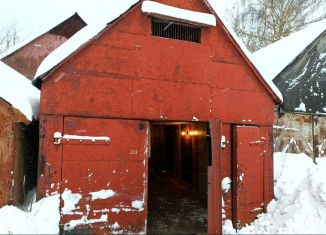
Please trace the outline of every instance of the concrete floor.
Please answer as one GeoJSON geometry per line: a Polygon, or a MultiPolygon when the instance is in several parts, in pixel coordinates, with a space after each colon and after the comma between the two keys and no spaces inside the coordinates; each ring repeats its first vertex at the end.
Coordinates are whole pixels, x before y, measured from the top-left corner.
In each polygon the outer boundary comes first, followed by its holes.
{"type": "Polygon", "coordinates": [[[149,178],[148,211],[147,233],[154,234],[188,234],[207,233],[207,195],[200,194],[196,188],[190,184],[174,177],[169,173],[160,172],[160,173],[150,172],[149,178]]]}

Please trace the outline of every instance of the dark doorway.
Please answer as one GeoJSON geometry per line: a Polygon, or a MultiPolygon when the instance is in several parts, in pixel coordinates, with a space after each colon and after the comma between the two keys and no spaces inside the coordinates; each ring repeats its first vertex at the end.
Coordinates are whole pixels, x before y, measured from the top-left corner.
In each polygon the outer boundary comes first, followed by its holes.
{"type": "Polygon", "coordinates": [[[151,123],[150,128],[150,133],[151,149],[149,161],[148,200],[148,217],[147,232],[155,234],[162,233],[174,234],[207,233],[207,171],[210,161],[210,144],[208,123],[151,123]]]}

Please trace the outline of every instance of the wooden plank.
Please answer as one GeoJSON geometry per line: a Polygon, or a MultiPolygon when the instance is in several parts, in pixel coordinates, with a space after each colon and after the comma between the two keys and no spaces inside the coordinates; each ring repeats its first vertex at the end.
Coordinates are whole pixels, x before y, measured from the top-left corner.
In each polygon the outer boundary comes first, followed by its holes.
{"type": "Polygon", "coordinates": [[[221,122],[216,119],[210,121],[211,137],[212,159],[212,164],[208,170],[209,179],[208,202],[208,234],[222,234],[222,210],[221,199],[222,199],[220,187],[220,170],[221,164],[220,160],[221,156],[220,146],[221,134],[221,122]]]}

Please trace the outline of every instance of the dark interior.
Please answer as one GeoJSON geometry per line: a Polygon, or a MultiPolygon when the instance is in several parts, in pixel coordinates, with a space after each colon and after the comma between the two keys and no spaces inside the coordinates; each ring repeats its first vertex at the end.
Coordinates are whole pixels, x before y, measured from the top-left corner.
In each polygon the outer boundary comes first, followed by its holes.
{"type": "Polygon", "coordinates": [[[150,130],[151,149],[149,161],[148,204],[148,215],[147,232],[156,234],[169,233],[185,234],[194,233],[207,233],[207,171],[210,160],[210,150],[209,129],[207,123],[151,123],[150,130]]]}

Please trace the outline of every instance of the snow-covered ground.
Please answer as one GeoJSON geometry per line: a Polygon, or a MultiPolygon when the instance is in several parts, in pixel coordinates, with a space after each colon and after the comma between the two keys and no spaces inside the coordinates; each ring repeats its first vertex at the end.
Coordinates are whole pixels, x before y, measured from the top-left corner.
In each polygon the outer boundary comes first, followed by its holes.
{"type": "MultiPolygon", "coordinates": [[[[258,219],[248,226],[241,229],[238,233],[241,234],[324,234],[326,231],[326,158],[317,160],[318,165],[314,164],[310,158],[303,154],[296,154],[274,153],[274,163],[275,199],[268,206],[268,213],[260,215],[258,219]]],[[[226,221],[223,228],[223,233],[228,234],[232,234],[236,233],[232,227],[230,221],[226,221]]]]}
{"type": "MultiPolygon", "coordinates": [[[[302,154],[293,154],[275,153],[274,156],[275,199],[269,204],[267,213],[260,215],[258,219],[251,224],[237,232],[240,234],[296,234],[301,233],[306,234],[311,233],[318,234],[325,233],[326,229],[326,159],[321,159],[317,160],[318,165],[314,164],[310,158],[302,154]]],[[[57,194],[30,205],[28,203],[22,207],[25,211],[12,206],[6,206],[0,209],[0,234],[25,234],[29,233],[38,234],[58,234],[59,209],[59,198],[57,194]],[[31,212],[27,211],[31,206],[31,212]]],[[[230,221],[226,221],[223,228],[223,234],[235,234],[236,232],[232,227],[230,221]]]]}
{"type": "Polygon", "coordinates": [[[30,196],[33,198],[28,197],[29,202],[23,205],[21,209],[13,206],[5,206],[0,209],[0,234],[59,234],[59,229],[58,222],[60,218],[59,209],[59,195],[55,195],[41,200],[35,203],[35,194],[30,196]],[[34,201],[33,205],[30,203],[34,201]]]}

